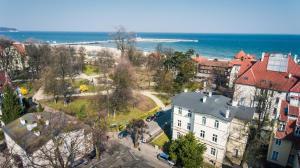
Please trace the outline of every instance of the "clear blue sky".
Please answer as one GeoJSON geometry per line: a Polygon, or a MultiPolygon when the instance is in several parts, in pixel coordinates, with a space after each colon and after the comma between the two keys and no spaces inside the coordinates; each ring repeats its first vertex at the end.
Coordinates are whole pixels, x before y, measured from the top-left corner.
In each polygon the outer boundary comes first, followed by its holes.
{"type": "Polygon", "coordinates": [[[0,26],[13,27],[23,30],[58,31],[113,31],[118,25],[122,25],[130,30],[138,32],[188,32],[211,33],[259,33],[282,34],[300,34],[300,0],[0,0],[0,26]]]}

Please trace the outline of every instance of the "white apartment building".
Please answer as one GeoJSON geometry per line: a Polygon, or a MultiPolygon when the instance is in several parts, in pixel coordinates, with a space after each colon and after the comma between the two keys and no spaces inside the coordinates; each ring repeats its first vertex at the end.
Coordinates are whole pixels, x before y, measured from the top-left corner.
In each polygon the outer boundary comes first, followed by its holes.
{"type": "Polygon", "coordinates": [[[219,95],[191,92],[184,92],[173,97],[172,106],[172,139],[174,140],[180,136],[192,131],[198,139],[200,141],[206,145],[207,149],[204,154],[205,160],[214,164],[219,167],[224,163],[225,155],[233,163],[239,165],[241,162],[246,145],[248,136],[248,123],[252,119],[254,112],[254,108],[238,106],[236,102],[231,103],[231,99],[224,96],[219,95]]]}
{"type": "Polygon", "coordinates": [[[50,161],[53,159],[57,159],[58,156],[61,156],[65,163],[68,157],[70,157],[72,152],[75,161],[79,159],[92,150],[92,144],[88,126],[76,120],[75,118],[62,113],[41,112],[43,113],[29,113],[14,121],[6,125],[2,129],[4,133],[6,142],[9,152],[21,161],[23,167],[31,167],[34,165],[41,167],[51,167],[50,161]],[[56,155],[56,149],[59,147],[60,155],[56,155]]]}

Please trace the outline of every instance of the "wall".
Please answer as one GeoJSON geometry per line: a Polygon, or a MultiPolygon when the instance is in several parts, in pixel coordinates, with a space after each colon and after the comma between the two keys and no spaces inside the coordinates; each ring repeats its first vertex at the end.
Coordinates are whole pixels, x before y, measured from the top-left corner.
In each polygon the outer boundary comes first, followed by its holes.
{"type": "Polygon", "coordinates": [[[276,146],[275,141],[276,143],[275,138],[273,138],[269,146],[267,158],[268,161],[278,164],[282,166],[286,166],[287,164],[288,158],[291,151],[292,145],[293,144],[289,141],[287,140],[281,140],[281,145],[277,145],[276,146]],[[275,160],[272,160],[272,155],[273,151],[277,151],[279,154],[278,153],[278,158],[275,162],[275,160]]]}

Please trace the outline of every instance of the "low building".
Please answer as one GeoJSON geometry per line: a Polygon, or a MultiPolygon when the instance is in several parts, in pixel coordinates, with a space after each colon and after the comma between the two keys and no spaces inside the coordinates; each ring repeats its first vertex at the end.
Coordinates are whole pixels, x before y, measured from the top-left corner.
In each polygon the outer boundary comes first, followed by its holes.
{"type": "Polygon", "coordinates": [[[252,66],[255,62],[256,61],[255,56],[248,54],[247,54],[242,50],[234,56],[234,59],[230,60],[207,59],[206,57],[198,56],[193,59],[196,63],[197,65],[197,69],[196,80],[200,81],[204,81],[208,83],[212,82],[213,83],[219,85],[225,85],[223,86],[233,87],[235,81],[238,77],[238,76],[242,74],[252,66]]]}
{"type": "Polygon", "coordinates": [[[42,112],[40,113],[29,113],[14,121],[13,121],[2,128],[5,136],[5,139],[8,149],[14,157],[21,161],[24,167],[32,167],[32,165],[38,165],[42,167],[51,167],[51,161],[62,159],[61,161],[65,161],[71,157],[75,160],[82,157],[86,154],[90,152],[92,148],[91,137],[88,126],[77,120],[75,118],[60,112],[53,113],[49,112],[42,112]],[[59,154],[57,153],[59,149],[59,154]]]}
{"type": "Polygon", "coordinates": [[[274,129],[273,135],[270,141],[267,158],[268,161],[279,165],[284,167],[288,166],[296,168],[299,168],[300,162],[300,113],[299,106],[295,106],[284,100],[282,100],[279,104],[280,113],[276,123],[274,129]]]}
{"type": "Polygon", "coordinates": [[[206,152],[204,154],[205,159],[217,166],[221,166],[228,158],[232,164],[240,165],[246,146],[248,135],[248,123],[252,120],[254,112],[253,108],[238,106],[236,102],[231,102],[230,98],[220,95],[214,95],[211,93],[184,92],[175,96],[172,101],[172,139],[174,140],[180,136],[192,131],[200,142],[205,144],[207,148],[206,152]]]}

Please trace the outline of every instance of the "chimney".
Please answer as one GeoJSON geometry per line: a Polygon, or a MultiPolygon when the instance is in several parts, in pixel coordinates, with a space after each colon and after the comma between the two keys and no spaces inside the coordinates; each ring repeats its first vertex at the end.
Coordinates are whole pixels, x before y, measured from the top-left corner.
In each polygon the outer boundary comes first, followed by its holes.
{"type": "Polygon", "coordinates": [[[34,128],[37,127],[37,123],[33,123],[35,124],[27,124],[27,130],[30,131],[34,128]]]}
{"type": "Polygon", "coordinates": [[[205,95],[202,99],[202,102],[205,103],[207,98],[205,95]]]}
{"type": "Polygon", "coordinates": [[[265,52],[262,52],[261,62],[262,61],[263,62],[265,54],[265,52]]]}
{"type": "Polygon", "coordinates": [[[20,118],[20,121],[21,125],[24,125],[22,126],[26,125],[27,121],[22,118],[20,118]]]}
{"type": "Polygon", "coordinates": [[[40,136],[40,131],[34,131],[34,133],[36,136],[40,136]]]}
{"type": "Polygon", "coordinates": [[[210,97],[212,97],[212,92],[210,91],[208,95],[210,97]]]}
{"type": "Polygon", "coordinates": [[[292,76],[292,74],[290,72],[288,75],[288,78],[291,78],[292,76]]]}
{"type": "Polygon", "coordinates": [[[238,101],[232,100],[232,106],[237,107],[238,103],[238,101]]]}
{"type": "Polygon", "coordinates": [[[50,125],[49,124],[49,120],[46,120],[45,123],[46,126],[50,125]]]}
{"type": "Polygon", "coordinates": [[[230,110],[228,108],[226,111],[225,117],[228,118],[229,118],[230,114],[230,110]]]}

